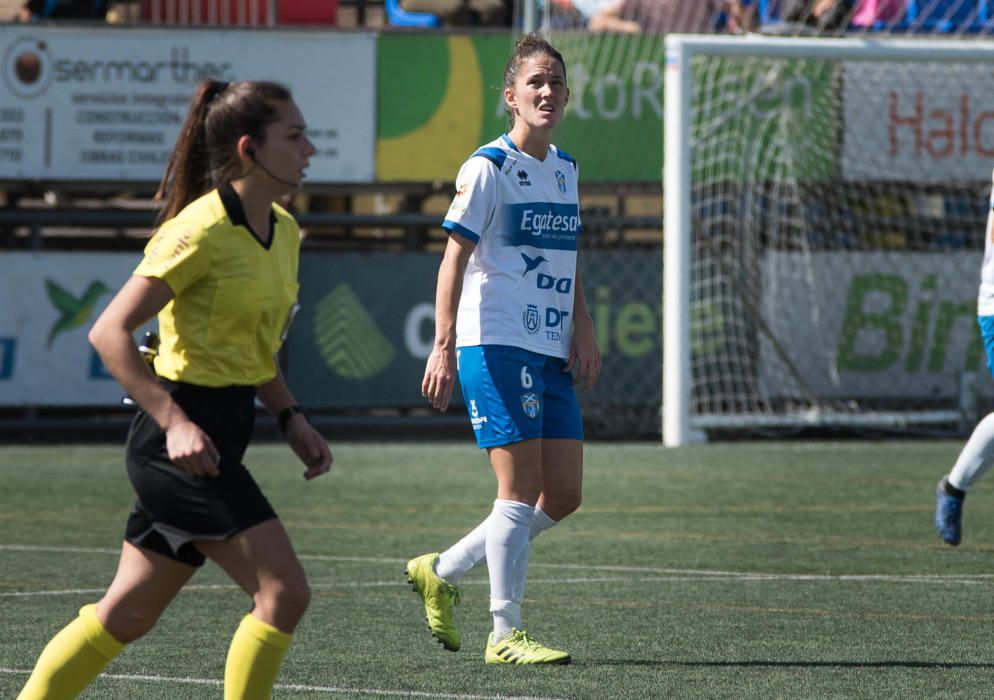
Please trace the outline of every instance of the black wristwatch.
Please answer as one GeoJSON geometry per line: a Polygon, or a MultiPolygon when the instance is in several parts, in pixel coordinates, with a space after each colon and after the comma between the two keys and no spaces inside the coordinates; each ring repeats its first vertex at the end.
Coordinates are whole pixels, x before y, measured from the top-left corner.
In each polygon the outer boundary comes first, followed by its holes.
{"type": "Polygon", "coordinates": [[[296,414],[302,414],[309,423],[310,421],[309,416],[303,407],[299,405],[292,405],[280,411],[277,417],[277,423],[281,432],[286,433],[289,420],[296,414]]]}

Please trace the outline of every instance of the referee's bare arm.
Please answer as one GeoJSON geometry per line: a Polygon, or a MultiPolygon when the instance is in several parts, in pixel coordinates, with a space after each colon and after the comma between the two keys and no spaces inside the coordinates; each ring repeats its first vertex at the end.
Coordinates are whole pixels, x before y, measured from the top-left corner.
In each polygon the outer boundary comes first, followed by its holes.
{"type": "Polygon", "coordinates": [[[202,476],[214,476],[218,474],[218,452],[211,440],[185,413],[156,380],[141,357],[133,338],[134,331],[158,313],[174,296],[166,283],[156,278],[132,276],[123,286],[94,324],[89,333],[89,340],[110,372],[124,389],[157,423],[167,436],[167,448],[170,459],[179,467],[191,474],[202,476]]]}
{"type": "MultiPolygon", "coordinates": [[[[307,468],[304,473],[304,478],[310,480],[329,471],[333,460],[331,451],[325,439],[310,423],[305,412],[293,412],[286,421],[284,428],[288,444],[307,468]]],[[[272,380],[259,386],[257,392],[257,397],[274,417],[278,417],[286,409],[296,406],[296,402],[278,365],[277,374],[272,380]]]]}

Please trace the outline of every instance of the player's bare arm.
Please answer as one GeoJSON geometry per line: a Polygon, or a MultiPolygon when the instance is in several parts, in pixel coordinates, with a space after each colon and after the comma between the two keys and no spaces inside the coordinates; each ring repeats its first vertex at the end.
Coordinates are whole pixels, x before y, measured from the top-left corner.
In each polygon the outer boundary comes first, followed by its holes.
{"type": "Polygon", "coordinates": [[[457,374],[455,347],[456,339],[456,319],[463,278],[467,263],[475,247],[473,243],[459,234],[451,234],[448,241],[440,268],[436,292],[436,330],[434,346],[428,359],[422,385],[422,394],[436,410],[446,411],[451,400],[457,374]]]}
{"type": "Polygon", "coordinates": [[[579,268],[575,278],[575,292],[573,312],[574,324],[568,361],[563,371],[574,372],[574,383],[582,386],[583,390],[589,390],[597,383],[602,366],[602,359],[598,344],[593,320],[586,303],[579,268]]]}

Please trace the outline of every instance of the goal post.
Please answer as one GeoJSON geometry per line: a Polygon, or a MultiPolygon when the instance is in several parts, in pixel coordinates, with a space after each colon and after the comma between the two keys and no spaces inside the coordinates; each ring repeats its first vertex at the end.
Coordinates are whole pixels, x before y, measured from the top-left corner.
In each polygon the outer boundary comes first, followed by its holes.
{"type": "Polygon", "coordinates": [[[784,429],[824,426],[902,429],[955,424],[961,419],[964,378],[981,366],[975,319],[975,301],[994,153],[994,45],[970,40],[748,37],[668,35],[666,41],[663,193],[664,197],[662,433],[665,446],[687,445],[702,431],[784,429]]]}

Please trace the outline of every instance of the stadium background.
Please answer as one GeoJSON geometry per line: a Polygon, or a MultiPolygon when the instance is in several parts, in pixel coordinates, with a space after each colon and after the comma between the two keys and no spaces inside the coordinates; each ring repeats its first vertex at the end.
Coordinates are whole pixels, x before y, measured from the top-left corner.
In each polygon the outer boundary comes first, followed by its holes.
{"type": "MultiPolygon", "coordinates": [[[[416,404],[433,270],[443,238],[436,224],[451,194],[452,166],[464,157],[465,124],[442,126],[445,140],[426,157],[396,155],[398,177],[315,185],[293,203],[308,232],[305,244],[310,332],[290,345],[286,362],[300,366],[296,390],[316,393],[337,460],[332,475],[305,485],[286,445],[254,444],[245,458],[286,523],[315,593],[273,697],[367,697],[496,698],[775,697],[986,698],[994,673],[989,654],[994,507],[989,480],[971,490],[963,545],[953,550],[937,540],[931,522],[935,481],[957,456],[960,440],[745,440],[662,450],[655,445],[596,440],[586,448],[583,510],[536,542],[528,590],[529,624],[575,653],[571,667],[511,673],[482,665],[479,654],[488,623],[485,571],[465,578],[459,616],[465,650],[450,655],[433,644],[401,571],[408,557],[458,537],[489,508],[493,482],[484,455],[470,447],[464,416],[437,417],[416,404]],[[461,439],[384,444],[402,434],[461,439]],[[316,329],[345,341],[341,348],[314,343],[316,329]]],[[[129,414],[117,407],[119,392],[85,347],[85,325],[135,262],[151,220],[148,185],[99,176],[81,183],[6,172],[0,216],[0,593],[0,696],[14,696],[48,638],[105,588],[133,494],[121,473],[120,435],[129,414]],[[65,443],[83,437],[111,438],[105,446],[65,443]]],[[[986,134],[959,127],[966,92],[973,122],[986,123],[985,73],[928,68],[923,73],[952,90],[929,102],[931,124],[918,140],[909,126],[900,143],[925,152],[900,163],[873,160],[875,135],[857,152],[886,175],[853,184],[805,159],[810,184],[773,157],[758,171],[792,196],[766,207],[758,228],[784,233],[784,260],[830,248],[860,261],[846,270],[821,266],[846,302],[842,273],[868,273],[855,288],[859,299],[904,292],[905,324],[886,323],[877,308],[856,306],[857,328],[883,330],[881,346],[863,347],[849,337],[850,380],[921,392],[894,405],[927,406],[938,386],[944,403],[981,360],[968,334],[990,181],[986,154],[964,159],[960,149],[935,162],[945,144],[944,117],[957,118],[956,137],[986,134]]],[[[562,132],[583,151],[585,220],[591,233],[584,260],[598,267],[592,305],[608,363],[605,387],[621,397],[587,396],[587,417],[596,437],[658,437],[660,216],[658,119],[643,136],[635,123],[591,122],[588,133],[562,132]],[[635,146],[635,156],[609,156],[635,146]]],[[[114,662],[86,696],[104,698],[217,698],[222,683],[225,646],[246,600],[216,567],[204,567],[149,636],[114,662]]],[[[381,47],[419,41],[433,64],[428,86],[396,76],[388,103],[378,102],[378,135],[396,139],[429,121],[444,94],[437,74],[452,42],[477,56],[507,53],[513,36],[487,30],[453,33],[383,28],[381,47]]],[[[597,75],[661,62],[658,41],[593,41],[567,16],[555,15],[573,67],[583,58],[597,75]]],[[[744,167],[740,152],[723,139],[706,153],[732,155],[695,189],[710,229],[726,247],[749,219],[727,196],[744,167]]],[[[728,376],[751,363],[748,344],[730,346],[735,364],[715,355],[728,317],[698,305],[696,351],[728,376]]],[[[840,133],[814,128],[842,103],[826,91],[800,134],[793,122],[775,132],[798,147],[775,152],[811,154],[840,133]]],[[[974,42],[990,33],[972,20],[942,24],[920,17],[873,30],[974,42]]],[[[896,91],[913,99],[917,88],[869,80],[857,102],[872,109],[896,91]]],[[[93,134],[76,129],[56,153],[60,159],[94,143],[93,134]]],[[[96,45],[86,60],[108,55],[104,30],[86,26],[79,35],[96,45]]],[[[479,134],[500,127],[480,99],[479,134]]],[[[358,8],[343,2],[338,24],[354,26],[358,8]]],[[[759,134],[770,125],[752,119],[731,133],[759,134]]],[[[379,31],[383,7],[370,2],[366,19],[379,31]]],[[[48,27],[0,27],[34,39],[48,27]]],[[[173,36],[209,37],[214,30],[169,29],[173,36]]],[[[116,35],[138,54],[149,49],[126,32],[116,35]]],[[[800,334],[802,354],[820,344],[800,334]]],[[[597,94],[578,103],[593,112],[597,94]]],[[[480,91],[496,82],[488,68],[480,91]]],[[[79,109],[52,101],[71,116],[79,109]]]]}
{"type": "MultiPolygon", "coordinates": [[[[503,129],[498,83],[514,32],[394,27],[378,3],[337,5],[337,26],[195,27],[148,3],[119,6],[114,25],[0,25],[5,70],[6,152],[19,155],[0,160],[5,206],[0,212],[0,426],[9,431],[123,429],[128,414],[117,406],[120,392],[85,342],[85,329],[131,269],[151,222],[150,194],[193,82],[202,74],[283,79],[295,88],[319,148],[305,190],[292,204],[305,229],[301,312],[282,357],[291,384],[325,424],[460,434],[462,408],[440,417],[424,408],[417,385],[430,342],[433,280],[444,237],[437,224],[452,194],[451,180],[465,154],[503,129]],[[18,72],[25,52],[41,60],[40,76],[18,72]],[[324,65],[350,67],[313,77],[306,68],[316,57],[324,65]],[[166,56],[196,70],[149,69],[166,56]]],[[[763,212],[758,245],[785,254],[823,250],[858,252],[842,263],[865,273],[826,316],[836,318],[833,337],[787,327],[777,339],[796,359],[818,344],[835,344],[825,365],[849,371],[826,379],[820,366],[801,379],[833,405],[953,406],[962,418],[938,427],[955,432],[970,422],[978,407],[964,400],[963,381],[983,386],[979,349],[970,321],[986,202],[986,105],[982,96],[949,112],[964,140],[958,171],[923,163],[907,164],[883,138],[848,154],[849,131],[861,130],[888,108],[856,119],[847,109],[869,98],[859,94],[846,100],[835,73],[815,68],[804,77],[813,91],[803,109],[815,109],[804,133],[788,134],[792,171],[774,156],[760,166],[758,180],[792,190],[789,200],[765,205],[768,210],[794,209],[778,220],[763,212]],[[908,287],[903,326],[871,338],[878,317],[860,306],[852,327],[852,295],[871,297],[882,254],[903,277],[883,280],[908,287]],[[917,266],[922,250],[935,254],[943,276],[956,280],[936,291],[935,272],[917,266]],[[856,188],[842,171],[854,158],[867,168],[856,188]],[[973,132],[977,150],[966,153],[973,132]]],[[[580,161],[585,228],[583,270],[606,366],[599,386],[583,399],[590,436],[652,438],[659,436],[661,383],[663,37],[590,35],[575,12],[551,4],[546,19],[571,66],[573,109],[556,140],[580,161]]],[[[760,323],[751,319],[740,285],[693,306],[695,377],[722,407],[747,403],[811,406],[763,386],[796,383],[797,366],[771,376],[760,323]],[[743,383],[758,399],[731,394],[743,383]]],[[[872,32],[975,41],[989,35],[985,4],[956,0],[908,4],[908,13],[872,32]]],[[[736,233],[736,214],[718,186],[742,190],[744,159],[713,176],[705,159],[694,173],[701,227],[721,246],[736,233]]],[[[932,70],[921,83],[898,85],[914,111],[915,91],[935,91],[949,79],[932,70]]],[[[760,2],[765,32],[804,33],[775,19],[776,3],[760,2]]],[[[933,138],[924,121],[905,135],[910,143],[933,138]]],[[[715,86],[736,78],[738,69],[719,68],[715,86]]],[[[738,127],[746,132],[763,126],[758,119],[738,127]]],[[[798,323],[785,314],[780,326],[798,323]]]]}

